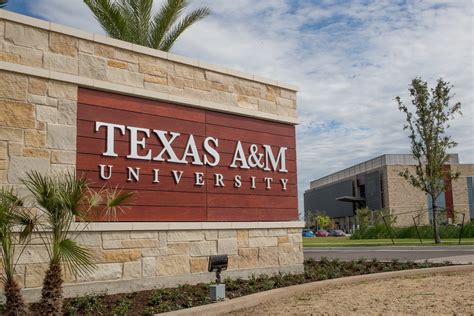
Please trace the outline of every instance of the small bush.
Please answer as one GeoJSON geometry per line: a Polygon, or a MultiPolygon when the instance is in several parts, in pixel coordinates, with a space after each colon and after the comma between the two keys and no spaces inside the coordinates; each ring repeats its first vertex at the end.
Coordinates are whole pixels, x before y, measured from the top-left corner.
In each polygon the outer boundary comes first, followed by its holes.
{"type": "Polygon", "coordinates": [[[130,300],[125,298],[121,298],[123,299],[119,299],[112,310],[113,314],[119,316],[126,316],[132,304],[130,300]]]}
{"type": "Polygon", "coordinates": [[[105,296],[105,294],[92,293],[87,295],[79,297],[73,298],[64,308],[64,314],[72,316],[77,314],[90,316],[95,315],[99,313],[102,307],[102,302],[105,296]]]}
{"type": "MultiPolygon", "coordinates": [[[[351,239],[390,239],[390,233],[384,224],[378,224],[373,226],[357,230],[352,234],[351,239]]],[[[394,239],[417,239],[418,237],[416,226],[408,226],[406,227],[392,227],[391,232],[394,239]]],[[[443,226],[440,226],[440,234],[442,239],[454,239],[458,238],[461,231],[461,226],[447,225],[443,226]]],[[[424,225],[422,226],[418,226],[418,232],[422,239],[433,239],[433,227],[429,225],[424,225]]],[[[466,223],[463,228],[461,238],[474,238],[474,223],[466,223]]]]}

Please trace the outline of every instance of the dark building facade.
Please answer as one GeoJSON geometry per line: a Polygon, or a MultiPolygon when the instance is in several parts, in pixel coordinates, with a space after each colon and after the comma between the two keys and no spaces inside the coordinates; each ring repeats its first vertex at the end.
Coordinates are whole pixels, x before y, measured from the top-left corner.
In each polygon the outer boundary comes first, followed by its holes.
{"type": "MultiPolygon", "coordinates": [[[[310,184],[310,188],[304,193],[304,202],[305,216],[319,212],[331,217],[334,227],[350,232],[356,227],[355,211],[359,208],[367,206],[370,210],[386,210],[397,218],[396,225],[402,226],[412,224],[413,216],[417,216],[416,210],[420,210],[420,223],[428,223],[432,217],[428,211],[425,216],[422,210],[427,210],[432,203],[424,193],[410,186],[399,174],[402,170],[413,168],[416,162],[411,155],[399,154],[389,154],[380,156],[313,181],[310,184]]],[[[474,173],[472,164],[459,164],[458,154],[452,154],[449,159],[447,167],[461,172],[461,177],[454,184],[448,183],[446,191],[440,196],[438,204],[456,214],[466,214],[466,221],[474,217],[474,207],[472,207],[474,196],[471,183],[474,173]]]]}

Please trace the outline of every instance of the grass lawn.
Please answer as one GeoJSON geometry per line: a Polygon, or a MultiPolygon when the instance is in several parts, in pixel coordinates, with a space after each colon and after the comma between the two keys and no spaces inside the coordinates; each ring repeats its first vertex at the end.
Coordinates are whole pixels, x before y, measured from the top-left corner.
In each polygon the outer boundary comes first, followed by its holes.
{"type": "MultiPolygon", "coordinates": [[[[356,246],[389,246],[393,245],[391,239],[370,239],[352,240],[347,237],[316,237],[312,238],[308,237],[303,237],[303,245],[306,247],[333,247],[356,246]]],[[[395,246],[432,246],[436,245],[432,239],[423,239],[422,245],[418,239],[395,239],[395,246]]],[[[444,246],[449,245],[458,245],[458,239],[444,239],[440,245],[444,246]]],[[[461,245],[474,245],[474,238],[461,239],[461,245]]]]}

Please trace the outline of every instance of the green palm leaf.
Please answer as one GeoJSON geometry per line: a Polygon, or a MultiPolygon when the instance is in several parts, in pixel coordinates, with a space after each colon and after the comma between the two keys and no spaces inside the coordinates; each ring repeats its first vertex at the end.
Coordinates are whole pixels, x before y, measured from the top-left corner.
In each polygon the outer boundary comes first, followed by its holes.
{"type": "Polygon", "coordinates": [[[88,6],[103,29],[108,35],[114,38],[165,51],[169,51],[180,35],[190,26],[210,14],[210,9],[206,7],[200,8],[181,18],[181,16],[189,5],[188,0],[165,0],[157,11],[153,14],[152,12],[153,0],[119,0],[115,1],[105,0],[84,0],[84,3],[88,6]]]}

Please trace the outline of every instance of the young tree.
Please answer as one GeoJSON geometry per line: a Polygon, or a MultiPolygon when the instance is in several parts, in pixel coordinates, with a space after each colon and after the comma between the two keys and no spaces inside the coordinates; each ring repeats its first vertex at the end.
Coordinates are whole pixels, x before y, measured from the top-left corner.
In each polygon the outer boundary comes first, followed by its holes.
{"type": "Polygon", "coordinates": [[[324,214],[318,214],[316,217],[315,222],[316,220],[316,225],[318,228],[319,229],[326,229],[330,226],[331,222],[331,221],[330,217],[324,214]]]}
{"type": "Polygon", "coordinates": [[[400,111],[406,114],[406,123],[403,130],[408,130],[411,143],[411,153],[417,162],[414,173],[407,169],[400,173],[411,185],[423,191],[431,197],[432,205],[434,236],[435,243],[440,243],[439,220],[439,207],[436,200],[445,189],[444,186],[445,180],[451,181],[459,178],[459,174],[444,167],[449,158],[447,150],[455,147],[457,144],[450,136],[446,135],[450,120],[454,119],[456,114],[461,114],[461,102],[450,105],[452,96],[450,83],[438,78],[436,87],[430,91],[426,82],[416,77],[411,83],[409,90],[415,112],[411,112],[407,106],[402,103],[400,97],[395,98],[400,111]]]}
{"type": "Polygon", "coordinates": [[[85,178],[78,178],[74,175],[69,173],[55,176],[46,176],[36,172],[29,172],[23,182],[27,188],[33,195],[37,206],[43,213],[43,218],[40,217],[39,224],[41,228],[40,235],[44,242],[50,258],[49,266],[43,281],[39,312],[43,315],[61,315],[63,299],[62,291],[63,274],[63,267],[75,272],[84,273],[92,271],[94,267],[93,258],[88,249],[78,244],[75,240],[80,231],[74,236],[76,221],[87,220],[93,211],[102,207],[102,213],[114,214],[117,207],[131,196],[131,192],[122,193],[115,190],[103,190],[95,191],[91,189],[85,178]]]}
{"type": "Polygon", "coordinates": [[[153,0],[117,0],[112,2],[111,0],[84,0],[85,4],[89,7],[99,23],[107,34],[114,38],[149,47],[165,51],[169,51],[179,36],[188,28],[196,22],[204,18],[210,14],[210,9],[206,7],[199,8],[182,17],[183,12],[190,3],[186,0],[165,0],[161,6],[156,12],[152,12],[153,0]]]}
{"type": "Polygon", "coordinates": [[[23,252],[36,223],[36,218],[23,207],[23,201],[11,190],[3,188],[0,191],[0,232],[1,254],[0,261],[4,271],[2,278],[6,300],[5,310],[5,315],[23,315],[27,314],[27,308],[21,294],[19,285],[15,277],[15,267],[18,260],[23,252]],[[14,235],[18,234],[18,238],[14,235]]]}

